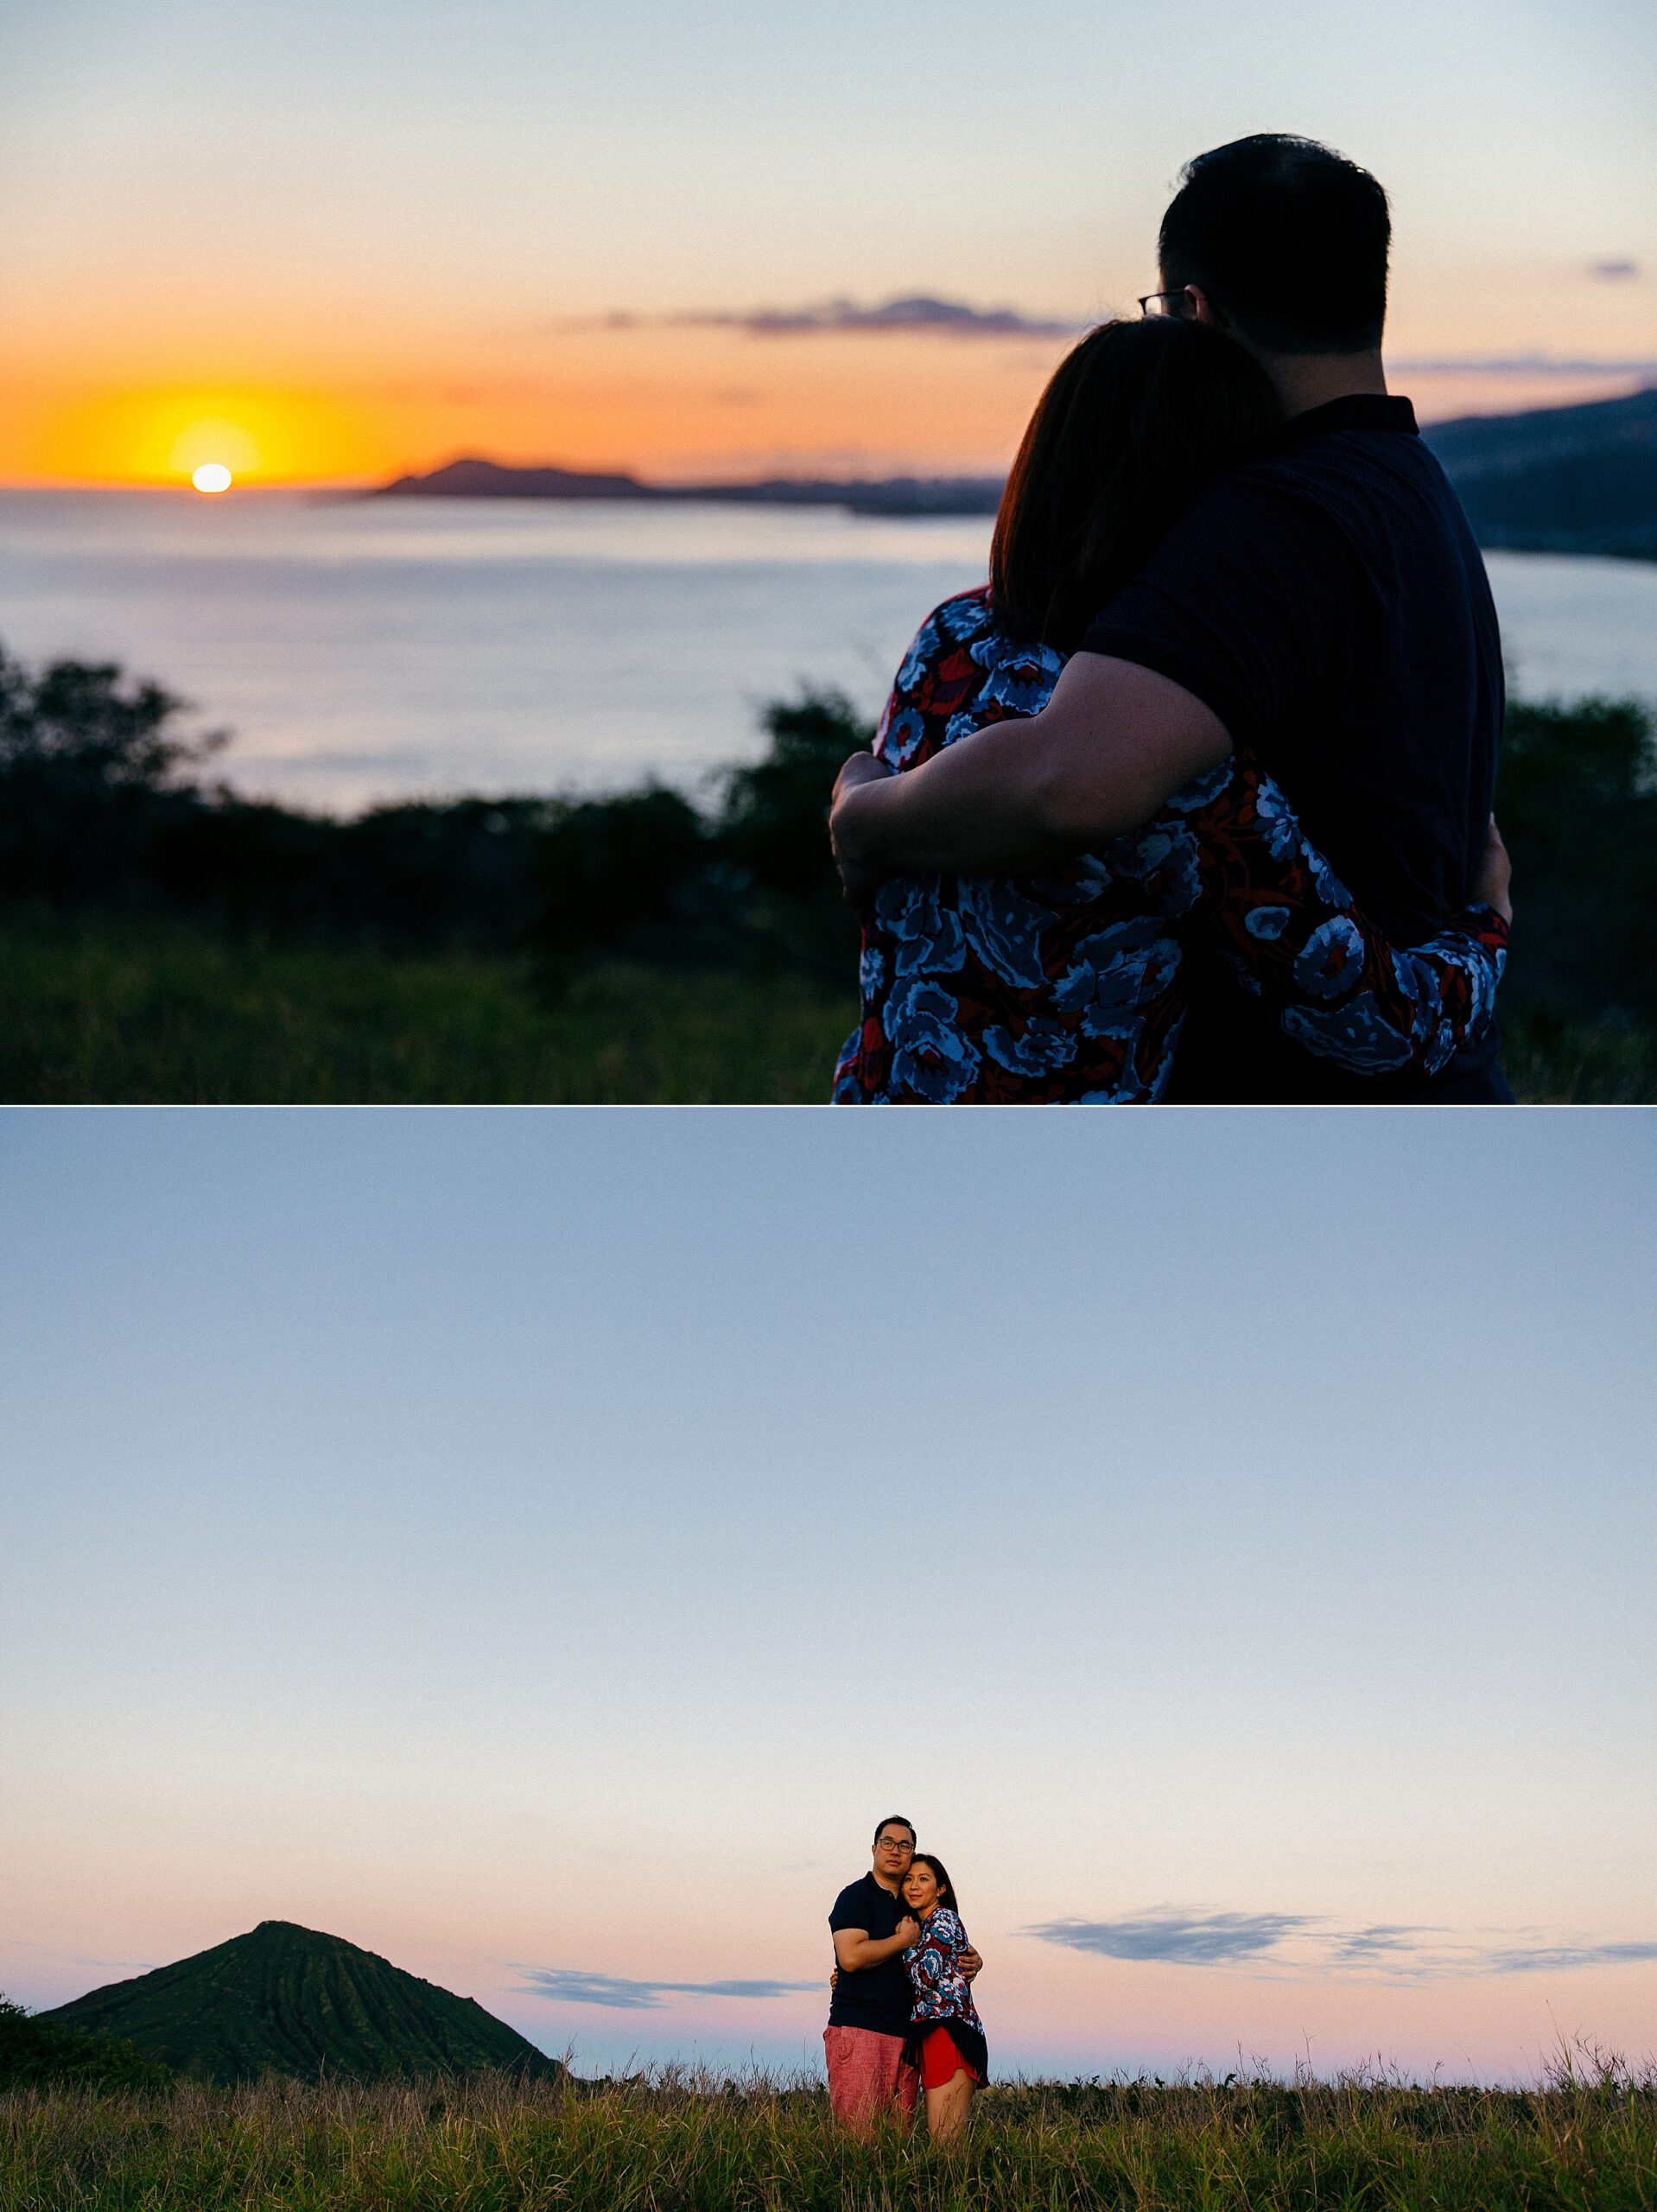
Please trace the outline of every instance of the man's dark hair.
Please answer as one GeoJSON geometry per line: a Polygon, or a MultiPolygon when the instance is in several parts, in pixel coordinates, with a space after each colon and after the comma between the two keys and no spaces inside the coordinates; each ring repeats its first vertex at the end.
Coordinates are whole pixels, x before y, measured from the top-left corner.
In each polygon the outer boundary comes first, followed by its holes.
{"type": "Polygon", "coordinates": [[[914,1825],[904,1815],[889,1815],[879,1821],[872,1842],[877,1846],[886,1827],[893,1825],[901,1826],[908,1831],[912,1847],[917,1839],[914,1825]]]}
{"type": "Polygon", "coordinates": [[[1165,213],[1159,239],[1164,284],[1175,289],[1197,284],[1242,337],[1267,352],[1307,355],[1368,351],[1381,343],[1386,307],[1390,223],[1387,195],[1376,179],[1345,156],[1314,141],[1281,134],[1260,134],[1200,155],[1183,171],[1180,189],[1165,213]]]}

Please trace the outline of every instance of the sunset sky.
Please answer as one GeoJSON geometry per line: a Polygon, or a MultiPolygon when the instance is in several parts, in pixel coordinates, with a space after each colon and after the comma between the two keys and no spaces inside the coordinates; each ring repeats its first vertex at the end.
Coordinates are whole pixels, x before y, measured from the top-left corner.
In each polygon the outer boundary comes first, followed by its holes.
{"type": "Polygon", "coordinates": [[[0,1989],[44,2005],[283,1917],[351,1938],[482,2002],[587,2069],[680,2055],[797,2064],[820,2050],[829,1902],[864,1867],[874,1820],[901,1809],[949,1862],[987,1966],[979,1993],[1000,2069],[1389,2061],[1452,2077],[1526,2075],[1562,2033],[1650,2057],[1657,2004],[1653,1588],[1657,1366],[1649,1287],[1657,1160],[1640,1116],[1169,1117],[855,1121],[808,1115],[13,1115],[0,1154],[0,1433],[5,1437],[0,1578],[0,1989]]]}
{"type": "Polygon", "coordinates": [[[1391,365],[1429,416],[1599,395],[1657,376],[1657,20],[1646,0],[1260,0],[1246,10],[1210,0],[847,0],[830,10],[769,0],[64,0],[0,15],[0,481],[182,481],[205,460],[253,481],[375,475],[472,452],[676,475],[1000,468],[1068,330],[1151,288],[1156,223],[1182,161],[1203,148],[1260,127],[1322,136],[1374,168],[1394,193],[1397,237],[1391,365]],[[952,309],[896,332],[877,310],[909,297],[952,309]]]}

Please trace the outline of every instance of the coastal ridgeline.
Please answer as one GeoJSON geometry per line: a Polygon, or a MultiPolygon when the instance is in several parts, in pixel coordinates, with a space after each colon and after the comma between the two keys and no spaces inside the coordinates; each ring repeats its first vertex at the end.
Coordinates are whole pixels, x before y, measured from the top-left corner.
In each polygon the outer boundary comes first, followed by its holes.
{"type": "MultiPolygon", "coordinates": [[[[1619,398],[1429,424],[1424,433],[1463,500],[1481,543],[1487,547],[1657,558],[1657,388],[1619,398]]],[[[518,467],[468,456],[424,474],[406,475],[376,489],[369,497],[693,501],[784,506],[835,507],[863,516],[992,515],[997,511],[1002,486],[1000,478],[894,478],[877,480],[770,480],[744,483],[656,486],[630,474],[600,474],[549,466],[518,467]]]]}

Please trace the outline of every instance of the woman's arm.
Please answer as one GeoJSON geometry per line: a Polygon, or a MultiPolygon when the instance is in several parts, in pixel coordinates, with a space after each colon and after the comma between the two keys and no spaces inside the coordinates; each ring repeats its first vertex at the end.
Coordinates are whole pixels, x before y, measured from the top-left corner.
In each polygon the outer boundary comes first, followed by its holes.
{"type": "Polygon", "coordinates": [[[1304,1048],[1359,1073],[1435,1072],[1490,1021],[1508,943],[1504,849],[1494,840],[1501,867],[1479,887],[1485,902],[1470,906],[1429,942],[1400,950],[1353,899],[1324,858],[1306,839],[1284,792],[1251,756],[1240,754],[1216,797],[1188,814],[1213,938],[1248,988],[1275,1010],[1283,1033],[1304,1048]]]}

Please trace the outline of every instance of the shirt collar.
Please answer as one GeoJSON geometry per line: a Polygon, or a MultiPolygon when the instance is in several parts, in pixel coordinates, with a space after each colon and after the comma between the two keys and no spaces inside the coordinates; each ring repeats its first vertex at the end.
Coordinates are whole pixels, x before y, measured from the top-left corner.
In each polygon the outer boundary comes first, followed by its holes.
{"type": "Polygon", "coordinates": [[[1286,427],[1281,437],[1284,444],[1297,444],[1321,435],[1348,431],[1381,431],[1419,435],[1419,428],[1411,400],[1402,395],[1355,394],[1340,397],[1295,416],[1286,427]]]}

